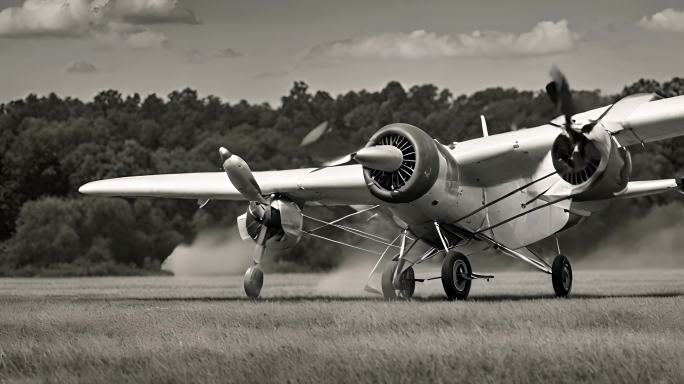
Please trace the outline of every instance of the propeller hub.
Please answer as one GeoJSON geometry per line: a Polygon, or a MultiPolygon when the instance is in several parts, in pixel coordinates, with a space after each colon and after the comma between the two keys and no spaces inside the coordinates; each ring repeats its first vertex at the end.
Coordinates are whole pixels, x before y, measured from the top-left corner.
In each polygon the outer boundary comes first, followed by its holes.
{"type": "Polygon", "coordinates": [[[354,156],[353,159],[366,168],[388,172],[395,172],[401,167],[404,159],[402,151],[397,147],[390,145],[378,145],[376,146],[366,147],[358,151],[354,156]]]}

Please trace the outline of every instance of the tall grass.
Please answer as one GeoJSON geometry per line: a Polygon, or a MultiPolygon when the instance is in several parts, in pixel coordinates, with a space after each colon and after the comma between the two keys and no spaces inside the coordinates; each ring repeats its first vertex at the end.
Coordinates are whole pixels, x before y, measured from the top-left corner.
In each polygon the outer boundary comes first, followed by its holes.
{"type": "Polygon", "coordinates": [[[181,279],[166,277],[62,279],[0,279],[0,380],[28,382],[300,382],[531,382],[684,382],[684,271],[625,272],[578,272],[572,300],[553,300],[548,276],[530,273],[502,274],[493,283],[474,284],[471,302],[447,302],[442,299],[438,283],[418,288],[422,295],[411,302],[387,302],[370,297],[329,297],[310,294],[321,277],[314,275],[289,275],[267,276],[264,300],[253,302],[242,298],[240,277],[181,279]]]}

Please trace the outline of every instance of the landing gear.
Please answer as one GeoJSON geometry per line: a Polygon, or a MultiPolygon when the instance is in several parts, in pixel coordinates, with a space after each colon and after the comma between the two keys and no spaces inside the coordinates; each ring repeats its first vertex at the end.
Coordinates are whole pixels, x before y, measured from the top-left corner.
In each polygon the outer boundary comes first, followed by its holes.
{"type": "MultiPolygon", "coordinates": [[[[255,248],[253,254],[253,266],[248,269],[247,270],[244,277],[244,289],[247,296],[252,299],[258,299],[263,283],[263,277],[264,275],[260,265],[261,260],[265,252],[265,246],[267,235],[269,229],[266,224],[261,224],[257,238],[255,248]]],[[[267,209],[264,217],[264,223],[267,223],[270,219],[270,209],[267,209]]]]}
{"type": "Polygon", "coordinates": [[[246,270],[244,278],[244,289],[246,294],[249,298],[254,299],[258,298],[263,284],[263,280],[264,274],[259,265],[255,265],[246,270]]]}
{"type": "Polygon", "coordinates": [[[571,291],[573,278],[572,275],[572,269],[569,261],[567,257],[559,253],[555,258],[552,265],[552,283],[556,297],[563,298],[567,297],[571,291]]]}
{"type": "Polygon", "coordinates": [[[389,262],[382,274],[381,283],[383,296],[387,299],[409,299],[413,296],[415,289],[415,273],[412,267],[410,267],[403,272],[398,278],[398,283],[396,287],[393,281],[396,269],[402,264],[396,262],[389,262]]]}
{"type": "Polygon", "coordinates": [[[460,253],[454,252],[448,252],[442,264],[441,281],[446,294],[449,300],[465,300],[469,293],[472,281],[472,268],[466,256],[460,253]]]}

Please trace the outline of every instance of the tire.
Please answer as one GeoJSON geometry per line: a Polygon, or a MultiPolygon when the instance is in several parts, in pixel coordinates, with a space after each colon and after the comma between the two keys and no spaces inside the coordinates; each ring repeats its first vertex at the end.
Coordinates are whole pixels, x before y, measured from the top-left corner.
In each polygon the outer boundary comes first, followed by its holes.
{"type": "Polygon", "coordinates": [[[244,278],[244,290],[247,296],[252,299],[255,299],[259,297],[260,293],[263,283],[264,276],[263,272],[258,265],[256,265],[249,268],[246,272],[244,278]]]}
{"type": "Polygon", "coordinates": [[[566,256],[559,254],[554,259],[552,266],[552,284],[556,297],[565,298],[569,296],[572,286],[573,277],[572,274],[572,269],[569,260],[566,256]]]}
{"type": "Polygon", "coordinates": [[[449,252],[445,258],[442,265],[441,279],[444,290],[449,300],[466,300],[470,290],[472,281],[469,277],[472,273],[472,268],[466,256],[460,253],[454,252],[449,252]]]}
{"type": "Polygon", "coordinates": [[[403,272],[400,281],[400,288],[398,289],[394,287],[392,279],[393,279],[394,273],[398,265],[398,262],[392,262],[387,264],[382,274],[381,283],[383,295],[386,299],[391,300],[399,298],[400,299],[411,299],[415,291],[415,273],[412,267],[410,267],[403,272]]]}

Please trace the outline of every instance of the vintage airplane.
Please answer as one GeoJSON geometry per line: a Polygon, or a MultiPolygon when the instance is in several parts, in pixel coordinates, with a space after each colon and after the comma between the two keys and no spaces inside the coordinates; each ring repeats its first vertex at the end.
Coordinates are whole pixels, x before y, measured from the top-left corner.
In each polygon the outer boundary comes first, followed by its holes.
{"type": "MultiPolygon", "coordinates": [[[[554,67],[546,92],[563,114],[546,125],[489,136],[482,117],[483,138],[443,145],[415,126],[397,123],[380,128],[362,149],[324,167],[252,173],[244,160],[222,147],[219,151],[225,172],[173,174],[128,177],[96,181],[83,185],[78,191],[90,195],[134,197],[196,198],[201,207],[210,200],[245,200],[249,202],[247,212],[237,219],[241,236],[256,243],[252,265],[245,274],[244,287],[247,297],[258,298],[264,282],[260,262],[266,248],[296,243],[305,234],[352,246],[314,233],[321,227],[332,226],[381,244],[384,249],[369,276],[366,289],[380,293],[369,285],[370,279],[384,259],[386,265],[381,275],[381,292],[387,298],[411,298],[417,281],[413,267],[439,255],[444,255],[440,277],[448,299],[467,299],[473,279],[493,277],[474,273],[467,256],[490,248],[523,261],[550,275],[556,297],[567,297],[571,290],[573,277],[570,261],[559,250],[551,264],[527,247],[574,226],[615,199],[624,199],[675,190],[683,193],[681,179],[631,181],[630,146],[684,135],[684,96],[665,98],[652,94],[639,94],[626,97],[611,105],[576,114],[568,83],[560,71],[554,67]],[[355,206],[359,213],[382,209],[400,229],[392,240],[339,223],[351,214],[308,230],[304,228],[304,206],[355,206]],[[425,252],[411,252],[417,242],[424,242],[430,248],[425,252]]],[[[321,125],[305,141],[314,141],[326,128],[321,125]]]]}

